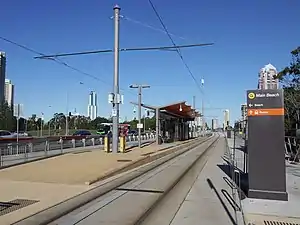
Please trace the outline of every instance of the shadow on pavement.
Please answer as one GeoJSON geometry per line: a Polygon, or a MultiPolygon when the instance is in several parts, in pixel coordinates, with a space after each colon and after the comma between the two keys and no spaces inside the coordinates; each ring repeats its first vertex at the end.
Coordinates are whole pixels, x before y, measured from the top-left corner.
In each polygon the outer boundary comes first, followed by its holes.
{"type": "MultiPolygon", "coordinates": [[[[126,148],[126,152],[128,152],[132,151],[133,148],[138,147],[138,143],[136,144],[131,145],[126,148]]],[[[152,144],[153,143],[155,142],[151,141],[150,142],[146,142],[142,143],[141,148],[142,146],[142,148],[152,144]]]]}
{"type": "Polygon", "coordinates": [[[247,146],[240,145],[242,146],[238,147],[237,147],[234,149],[242,151],[244,154],[248,154],[248,150],[247,146]]]}
{"type": "Polygon", "coordinates": [[[224,209],[233,225],[237,225],[237,224],[230,212],[228,208],[222,199],[220,195],[210,179],[208,177],[207,182],[209,186],[215,193],[224,209]]]}
{"type": "Polygon", "coordinates": [[[245,199],[248,195],[249,186],[248,175],[249,174],[242,172],[244,171],[239,170],[239,173],[235,173],[234,172],[235,177],[233,177],[233,166],[232,166],[229,164],[218,164],[217,166],[231,179],[230,181],[227,177],[223,177],[223,178],[225,181],[231,188],[234,187],[233,183],[231,182],[235,182],[235,184],[241,189],[238,191],[241,191],[240,196],[241,194],[241,199],[245,199]],[[239,180],[239,175],[240,173],[240,178],[239,180]]]}
{"type": "Polygon", "coordinates": [[[222,193],[226,199],[230,204],[235,211],[240,211],[240,207],[238,205],[232,197],[227,191],[228,190],[222,189],[221,191],[222,193]]]}

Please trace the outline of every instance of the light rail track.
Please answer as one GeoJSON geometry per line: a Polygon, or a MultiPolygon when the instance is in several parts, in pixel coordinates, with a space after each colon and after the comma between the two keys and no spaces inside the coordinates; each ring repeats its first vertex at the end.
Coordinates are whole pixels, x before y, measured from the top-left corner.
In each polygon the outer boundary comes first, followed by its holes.
{"type": "Polygon", "coordinates": [[[95,188],[87,192],[66,201],[15,223],[17,225],[26,225],[61,224],[65,225],[78,224],[140,224],[147,216],[151,212],[153,207],[173,188],[205,153],[209,150],[218,139],[215,135],[203,140],[197,140],[191,143],[187,146],[180,146],[179,150],[155,161],[138,168],[127,174],[95,188]]]}

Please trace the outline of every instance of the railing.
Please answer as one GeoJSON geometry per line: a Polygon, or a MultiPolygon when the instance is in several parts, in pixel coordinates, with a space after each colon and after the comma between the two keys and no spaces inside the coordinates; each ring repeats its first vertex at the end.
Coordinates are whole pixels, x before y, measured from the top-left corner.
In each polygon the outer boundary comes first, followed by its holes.
{"type": "MultiPolygon", "coordinates": [[[[83,151],[86,147],[99,146],[101,150],[103,150],[104,136],[64,136],[60,137],[34,138],[30,137],[26,138],[20,137],[17,144],[16,138],[4,138],[0,139],[0,167],[21,163],[25,161],[30,161],[41,158],[57,155],[82,149],[83,151]]],[[[141,140],[146,141],[155,140],[155,134],[145,134],[141,136],[141,140]]],[[[134,142],[138,141],[138,136],[136,135],[126,136],[126,141],[130,145],[134,142]]]]}
{"type": "Polygon", "coordinates": [[[291,162],[299,162],[300,154],[300,145],[298,140],[298,143],[296,137],[290,136],[285,136],[285,155],[286,159],[287,159],[291,162]]]}

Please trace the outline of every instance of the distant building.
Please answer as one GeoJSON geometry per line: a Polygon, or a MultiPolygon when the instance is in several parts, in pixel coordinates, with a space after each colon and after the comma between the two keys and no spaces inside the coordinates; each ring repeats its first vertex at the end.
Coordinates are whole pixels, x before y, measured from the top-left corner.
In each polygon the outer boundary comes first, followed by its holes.
{"type": "Polygon", "coordinates": [[[230,126],[230,119],[229,110],[227,109],[228,110],[224,110],[224,119],[223,128],[225,129],[229,128],[227,127],[230,126]]]}
{"type": "Polygon", "coordinates": [[[244,129],[246,127],[247,113],[247,104],[241,104],[241,122],[240,120],[241,124],[241,129],[244,129]]]}
{"type": "Polygon", "coordinates": [[[97,115],[97,95],[95,91],[91,91],[89,95],[89,99],[88,110],[87,116],[92,120],[96,119],[97,115]]]}
{"type": "Polygon", "coordinates": [[[279,87],[279,81],[280,80],[276,79],[277,74],[277,70],[276,69],[273,65],[269,64],[268,64],[261,69],[259,73],[258,85],[258,89],[278,89],[279,87]]]}
{"type": "Polygon", "coordinates": [[[247,104],[241,104],[241,118],[242,120],[246,120],[247,118],[247,104]]]}
{"type": "Polygon", "coordinates": [[[218,119],[212,119],[212,130],[216,130],[218,127],[218,119]]]}
{"type": "Polygon", "coordinates": [[[14,104],[14,86],[11,81],[12,80],[6,79],[5,80],[5,87],[4,96],[5,100],[8,104],[9,106],[13,106],[14,104]]]}
{"type": "Polygon", "coordinates": [[[6,69],[6,54],[4,52],[0,52],[0,102],[2,102],[6,99],[4,97],[5,89],[5,85],[6,69]]]}

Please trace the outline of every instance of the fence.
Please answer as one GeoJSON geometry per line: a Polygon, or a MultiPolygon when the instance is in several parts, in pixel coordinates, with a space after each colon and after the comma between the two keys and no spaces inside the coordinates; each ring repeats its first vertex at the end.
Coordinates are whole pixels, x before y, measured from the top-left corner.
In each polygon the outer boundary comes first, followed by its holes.
{"type": "Polygon", "coordinates": [[[299,140],[297,140],[297,138],[293,136],[285,136],[285,155],[286,159],[287,159],[291,162],[296,163],[294,162],[299,162],[300,154],[300,147],[299,140]]]}
{"type": "MultiPolygon", "coordinates": [[[[18,144],[15,139],[4,139],[0,140],[0,167],[6,166],[19,163],[26,161],[31,161],[39,158],[43,158],[56,155],[62,154],[73,151],[82,149],[83,151],[87,147],[98,146],[103,150],[104,136],[90,136],[86,137],[74,136],[65,136],[61,137],[34,138],[20,138],[18,144]]],[[[146,134],[141,136],[141,140],[146,141],[155,140],[155,134],[146,134]]],[[[138,141],[138,136],[134,135],[126,136],[126,142],[132,143],[138,141]]]]}

